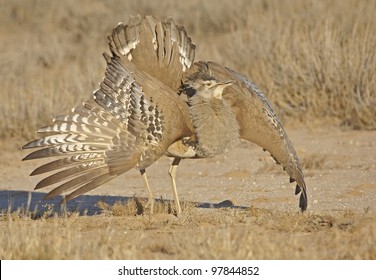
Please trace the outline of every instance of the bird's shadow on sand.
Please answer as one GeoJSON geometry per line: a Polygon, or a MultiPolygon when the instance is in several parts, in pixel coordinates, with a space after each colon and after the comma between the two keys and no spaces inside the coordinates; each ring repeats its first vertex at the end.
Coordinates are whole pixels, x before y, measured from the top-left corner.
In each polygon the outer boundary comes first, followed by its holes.
{"type": "MultiPolygon", "coordinates": [[[[102,213],[103,209],[98,206],[98,202],[103,202],[110,206],[120,201],[122,202],[126,202],[135,197],[110,196],[90,195],[83,195],[70,201],[65,206],[61,205],[62,195],[53,199],[45,200],[43,199],[46,194],[47,193],[10,190],[0,190],[0,209],[1,213],[11,213],[18,210],[33,213],[35,218],[41,217],[46,213],[62,213],[66,211],[79,213],[81,215],[88,215],[90,216],[102,213]]],[[[197,202],[191,202],[198,208],[228,208],[245,209],[248,207],[234,205],[230,200],[226,200],[219,203],[197,202]]],[[[163,199],[164,202],[169,202],[171,201],[163,199]]],[[[156,199],[156,202],[163,200],[161,199],[156,199]]]]}

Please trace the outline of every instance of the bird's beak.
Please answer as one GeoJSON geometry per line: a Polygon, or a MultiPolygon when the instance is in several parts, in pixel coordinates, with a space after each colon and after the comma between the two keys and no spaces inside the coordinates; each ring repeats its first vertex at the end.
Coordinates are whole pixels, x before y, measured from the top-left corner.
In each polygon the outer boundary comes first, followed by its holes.
{"type": "Polygon", "coordinates": [[[227,87],[228,86],[232,85],[236,82],[232,80],[228,80],[230,81],[223,82],[219,82],[214,86],[219,86],[223,87],[223,89],[227,87]]]}
{"type": "Polygon", "coordinates": [[[214,93],[213,97],[219,99],[223,98],[222,97],[223,90],[227,87],[232,85],[233,83],[234,85],[234,81],[230,80],[229,81],[223,82],[218,82],[215,86],[214,93]]]}
{"type": "Polygon", "coordinates": [[[234,80],[230,80],[224,83],[225,84],[229,86],[234,84],[236,82],[234,80]]]}

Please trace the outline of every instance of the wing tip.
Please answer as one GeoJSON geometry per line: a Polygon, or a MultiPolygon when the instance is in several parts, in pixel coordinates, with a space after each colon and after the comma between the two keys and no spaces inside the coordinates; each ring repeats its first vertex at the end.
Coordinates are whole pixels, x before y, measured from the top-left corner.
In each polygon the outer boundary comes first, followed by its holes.
{"type": "Polygon", "coordinates": [[[33,160],[33,159],[37,159],[39,157],[36,157],[34,152],[31,153],[27,155],[23,158],[22,157],[22,161],[33,160]]]}
{"type": "Polygon", "coordinates": [[[301,194],[300,198],[299,205],[300,208],[302,213],[306,211],[307,209],[308,204],[307,199],[305,195],[301,194]]]}
{"type": "Polygon", "coordinates": [[[32,140],[25,144],[21,147],[19,148],[22,150],[33,148],[37,147],[33,144],[35,144],[35,140],[32,140]]]}
{"type": "Polygon", "coordinates": [[[295,195],[299,194],[300,192],[299,204],[299,208],[300,208],[302,213],[306,211],[307,210],[308,202],[306,190],[305,185],[302,189],[299,185],[296,185],[295,191],[295,195]]]}
{"type": "MultiPolygon", "coordinates": [[[[111,56],[107,53],[105,52],[102,54],[107,64],[109,64],[111,61],[111,56]]],[[[115,54],[113,54],[113,56],[118,56],[115,54]]]]}

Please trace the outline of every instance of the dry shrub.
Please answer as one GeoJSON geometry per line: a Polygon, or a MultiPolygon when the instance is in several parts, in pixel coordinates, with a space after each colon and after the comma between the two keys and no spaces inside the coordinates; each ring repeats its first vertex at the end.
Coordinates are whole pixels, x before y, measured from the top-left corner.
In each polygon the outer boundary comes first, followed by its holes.
{"type": "Polygon", "coordinates": [[[214,60],[231,67],[249,76],[266,94],[282,117],[288,117],[305,121],[315,118],[340,120],[342,124],[354,129],[376,129],[376,82],[373,78],[376,72],[376,19],[374,15],[376,2],[371,0],[301,1],[251,1],[244,0],[230,1],[168,1],[156,2],[132,0],[128,1],[76,1],[22,0],[14,1],[0,0],[0,64],[1,101],[0,106],[0,137],[15,136],[33,137],[35,129],[48,123],[54,115],[67,113],[70,109],[89,97],[102,78],[105,66],[101,53],[107,50],[105,37],[119,21],[127,21],[130,14],[152,14],[159,17],[172,16],[178,24],[184,25],[198,47],[197,59],[214,60]]]}
{"type": "Polygon", "coordinates": [[[247,18],[246,26],[218,40],[226,46],[221,49],[223,63],[228,63],[246,73],[258,84],[263,88],[269,98],[277,107],[278,112],[284,116],[297,118],[304,121],[316,118],[333,118],[341,120],[343,124],[355,129],[376,129],[376,80],[372,78],[376,72],[376,39],[373,35],[376,31],[376,21],[371,11],[376,8],[375,2],[367,1],[352,1],[269,1],[263,10],[258,9],[258,13],[247,18]]]}

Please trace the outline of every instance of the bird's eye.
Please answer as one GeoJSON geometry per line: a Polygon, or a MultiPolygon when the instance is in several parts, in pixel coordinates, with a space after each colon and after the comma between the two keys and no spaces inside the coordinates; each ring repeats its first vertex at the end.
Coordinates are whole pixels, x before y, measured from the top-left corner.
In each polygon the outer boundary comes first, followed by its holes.
{"type": "Polygon", "coordinates": [[[208,87],[212,85],[212,81],[206,81],[205,80],[204,85],[208,87]]]}

